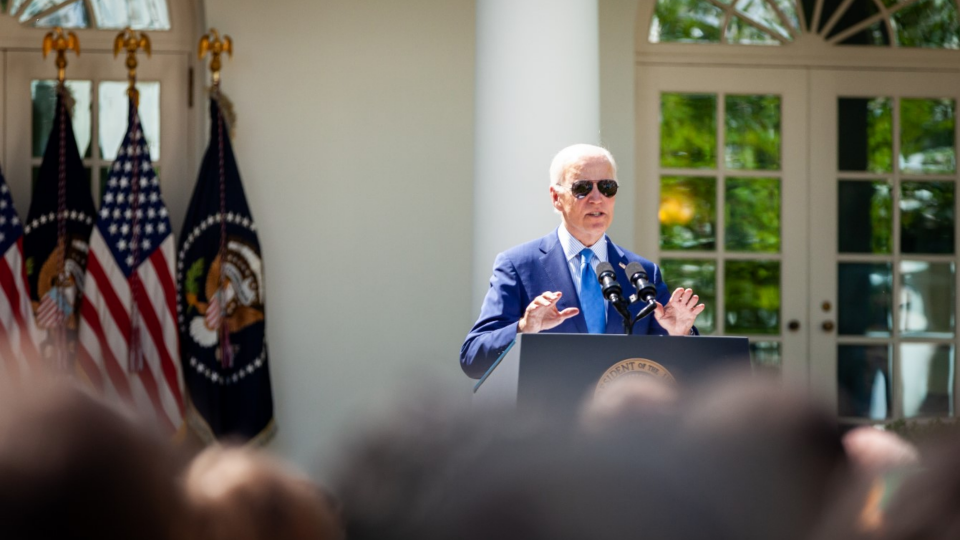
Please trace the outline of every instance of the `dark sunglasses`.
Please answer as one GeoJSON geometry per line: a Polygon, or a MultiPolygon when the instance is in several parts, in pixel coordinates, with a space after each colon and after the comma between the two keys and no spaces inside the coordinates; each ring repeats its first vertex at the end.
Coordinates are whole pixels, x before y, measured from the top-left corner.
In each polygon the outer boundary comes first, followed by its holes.
{"type": "Polygon", "coordinates": [[[593,188],[595,183],[600,193],[606,197],[613,197],[617,194],[618,188],[618,184],[615,180],[607,179],[594,182],[589,180],[579,180],[575,182],[568,188],[576,199],[580,199],[589,195],[593,188]]]}

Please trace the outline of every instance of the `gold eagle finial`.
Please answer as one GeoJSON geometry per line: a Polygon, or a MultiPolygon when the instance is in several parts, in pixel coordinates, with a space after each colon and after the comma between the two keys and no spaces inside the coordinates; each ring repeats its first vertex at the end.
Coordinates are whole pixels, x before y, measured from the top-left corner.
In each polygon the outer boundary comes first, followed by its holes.
{"type": "Polygon", "coordinates": [[[42,46],[43,58],[46,58],[51,51],[57,51],[56,64],[58,71],[58,80],[61,85],[65,82],[65,71],[67,64],[66,55],[66,51],[73,50],[78,57],[80,54],[80,49],[79,40],[73,32],[66,32],[60,27],[55,27],[51,32],[47,33],[43,39],[42,46]]]}
{"type": "Polygon", "coordinates": [[[198,48],[198,59],[202,60],[209,51],[212,57],[209,68],[212,74],[213,82],[214,86],[218,86],[220,81],[221,59],[221,54],[225,53],[232,58],[233,47],[231,38],[225,34],[222,39],[216,28],[211,28],[208,34],[204,35],[200,40],[198,48]]]}
{"type": "Polygon", "coordinates": [[[129,87],[127,93],[137,107],[139,104],[139,93],[135,86],[136,82],[136,71],[138,64],[136,55],[138,50],[143,50],[149,58],[151,55],[151,44],[148,36],[144,33],[135,31],[128,27],[118,34],[114,41],[114,56],[117,57],[122,50],[127,50],[127,56],[125,64],[128,70],[129,87]]]}

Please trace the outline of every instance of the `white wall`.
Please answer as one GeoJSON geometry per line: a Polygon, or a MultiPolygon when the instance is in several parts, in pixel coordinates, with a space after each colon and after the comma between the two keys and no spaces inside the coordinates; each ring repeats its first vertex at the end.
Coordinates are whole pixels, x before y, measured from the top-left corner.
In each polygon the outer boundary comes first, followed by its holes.
{"type": "Polygon", "coordinates": [[[635,29],[639,4],[648,5],[654,0],[598,0],[599,16],[600,92],[600,119],[601,125],[600,144],[609,149],[617,160],[619,182],[624,185],[623,194],[617,197],[615,220],[608,233],[616,243],[640,254],[649,256],[636,243],[636,224],[647,225],[650,220],[639,220],[635,210],[639,183],[650,179],[637,179],[634,156],[636,152],[635,73],[635,29]]]}
{"type": "Polygon", "coordinates": [[[236,55],[223,68],[223,87],[239,112],[235,145],[246,191],[259,227],[266,268],[267,323],[279,435],[271,448],[307,466],[331,454],[360,417],[411,380],[427,379],[468,392],[469,385],[458,365],[458,349],[475,316],[471,309],[469,280],[472,249],[474,36],[475,8],[473,0],[278,0],[206,0],[206,23],[233,37],[236,55]]]}

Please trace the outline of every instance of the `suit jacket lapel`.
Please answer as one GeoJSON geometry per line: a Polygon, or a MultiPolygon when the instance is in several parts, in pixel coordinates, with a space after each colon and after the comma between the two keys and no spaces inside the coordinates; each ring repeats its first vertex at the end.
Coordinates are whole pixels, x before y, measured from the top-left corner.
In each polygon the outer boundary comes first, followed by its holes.
{"type": "Polygon", "coordinates": [[[558,309],[562,310],[568,307],[574,307],[581,309],[580,313],[568,321],[573,321],[579,333],[587,333],[586,321],[583,315],[578,296],[571,277],[566,257],[555,230],[554,232],[543,239],[540,248],[543,253],[540,261],[550,282],[551,287],[549,290],[562,292],[562,296],[558,303],[558,309]]]}

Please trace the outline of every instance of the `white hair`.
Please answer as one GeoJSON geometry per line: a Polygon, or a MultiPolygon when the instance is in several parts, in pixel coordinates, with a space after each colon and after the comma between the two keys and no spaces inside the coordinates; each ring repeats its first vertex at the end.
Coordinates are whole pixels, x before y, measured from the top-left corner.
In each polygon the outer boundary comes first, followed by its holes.
{"type": "Polygon", "coordinates": [[[617,169],[616,163],[611,153],[606,148],[588,144],[574,144],[563,149],[555,155],[551,163],[549,171],[550,177],[550,185],[561,185],[567,168],[584,157],[591,156],[600,156],[605,158],[610,164],[613,170],[614,179],[616,179],[617,169]]]}

